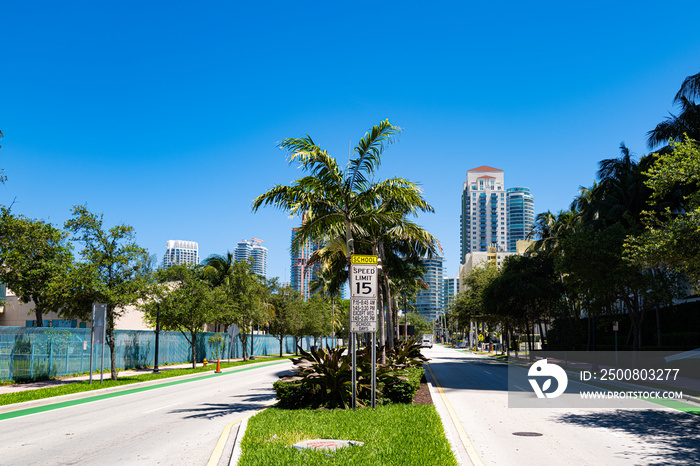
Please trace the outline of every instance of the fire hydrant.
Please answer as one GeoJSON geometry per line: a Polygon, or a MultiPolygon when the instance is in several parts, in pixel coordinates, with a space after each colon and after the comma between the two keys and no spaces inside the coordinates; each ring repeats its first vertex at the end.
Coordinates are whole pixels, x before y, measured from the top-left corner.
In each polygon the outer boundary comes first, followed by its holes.
{"type": "Polygon", "coordinates": [[[206,358],[204,359],[203,360],[203,366],[207,366],[208,364],[208,362],[206,358]]]}

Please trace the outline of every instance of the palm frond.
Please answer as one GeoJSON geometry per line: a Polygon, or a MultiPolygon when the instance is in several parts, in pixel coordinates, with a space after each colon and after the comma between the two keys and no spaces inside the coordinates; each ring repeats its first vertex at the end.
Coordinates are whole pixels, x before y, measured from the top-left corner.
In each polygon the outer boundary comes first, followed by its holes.
{"type": "Polygon", "coordinates": [[[348,191],[363,191],[368,188],[368,184],[377,167],[381,164],[381,156],[386,146],[392,143],[397,135],[401,133],[401,128],[392,126],[387,119],[376,125],[369,131],[365,135],[360,141],[353,151],[355,158],[349,161],[348,168],[348,175],[346,179],[346,187],[348,191]]]}

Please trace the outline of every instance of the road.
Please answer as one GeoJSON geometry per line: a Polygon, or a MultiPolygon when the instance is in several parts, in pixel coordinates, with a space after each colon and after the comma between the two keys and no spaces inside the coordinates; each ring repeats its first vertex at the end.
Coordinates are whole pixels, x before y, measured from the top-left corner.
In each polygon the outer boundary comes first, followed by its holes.
{"type": "MultiPolygon", "coordinates": [[[[167,465],[205,465],[209,460],[225,427],[232,422],[265,406],[274,400],[273,382],[292,365],[289,361],[258,367],[248,366],[235,372],[228,371],[205,378],[197,377],[162,385],[157,388],[109,397],[83,404],[73,404],[62,408],[0,421],[2,440],[0,447],[0,465],[130,464],[167,465]]],[[[231,453],[228,447],[219,464],[228,464],[227,455],[231,453]]]]}
{"type": "MultiPolygon", "coordinates": [[[[436,345],[431,349],[425,349],[424,354],[430,358],[429,366],[465,432],[476,456],[473,460],[473,464],[500,465],[563,465],[700,464],[700,417],[649,403],[648,409],[508,408],[507,365],[474,355],[436,345]],[[514,433],[523,433],[542,434],[538,436],[518,436],[514,433]]],[[[462,461],[469,465],[468,453],[462,461]]]]}

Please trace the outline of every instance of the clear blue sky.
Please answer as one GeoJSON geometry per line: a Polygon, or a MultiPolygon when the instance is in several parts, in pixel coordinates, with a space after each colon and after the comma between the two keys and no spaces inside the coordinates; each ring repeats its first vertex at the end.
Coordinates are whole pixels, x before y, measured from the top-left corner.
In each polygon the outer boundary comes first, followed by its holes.
{"type": "Polygon", "coordinates": [[[535,197],[535,212],[566,209],[581,185],[592,185],[599,160],[618,156],[622,140],[637,154],[646,154],[645,134],[673,110],[672,99],[684,78],[700,71],[700,35],[690,19],[700,17],[700,2],[661,2],[423,2],[143,2],[4,2],[0,14],[0,129],[3,133],[0,163],[9,179],[0,189],[0,204],[15,201],[13,211],[62,225],[74,204],[86,204],[91,211],[103,213],[107,227],[121,222],[134,226],[138,243],[162,259],[167,239],[198,241],[201,257],[230,250],[243,238],[260,237],[269,251],[268,275],[288,280],[290,231],[299,221],[271,208],[252,215],[251,200],[275,184],[288,184],[302,175],[276,146],[281,139],[307,134],[341,160],[369,127],[386,118],[404,129],[398,143],[387,150],[379,177],[402,176],[421,183],[436,213],[417,220],[443,243],[447,276],[457,275],[459,260],[459,208],[462,185],[468,169],[487,164],[505,171],[506,186],[528,186],[535,197]]]}

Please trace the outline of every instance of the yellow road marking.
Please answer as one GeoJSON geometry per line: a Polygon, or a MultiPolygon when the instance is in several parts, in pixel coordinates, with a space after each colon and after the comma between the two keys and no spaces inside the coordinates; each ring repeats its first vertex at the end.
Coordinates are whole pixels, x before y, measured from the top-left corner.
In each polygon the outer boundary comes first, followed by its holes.
{"type": "Polygon", "coordinates": [[[457,430],[461,440],[473,465],[476,466],[484,466],[484,464],[478,455],[465,430],[448,400],[443,390],[427,362],[426,365],[437,388],[457,430]]]}
{"type": "MultiPolygon", "coordinates": [[[[254,415],[267,408],[262,408],[250,414],[241,417],[225,426],[213,451],[207,464],[207,466],[217,466],[220,460],[232,428],[236,424],[241,422],[245,419],[254,415]]],[[[277,402],[274,400],[267,404],[269,406],[277,402]]]]}

